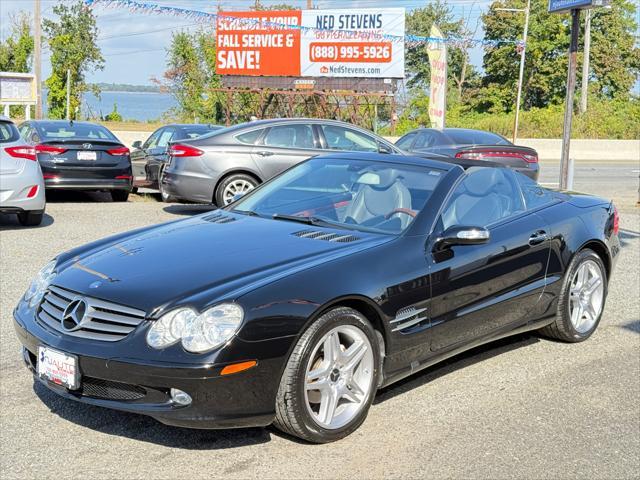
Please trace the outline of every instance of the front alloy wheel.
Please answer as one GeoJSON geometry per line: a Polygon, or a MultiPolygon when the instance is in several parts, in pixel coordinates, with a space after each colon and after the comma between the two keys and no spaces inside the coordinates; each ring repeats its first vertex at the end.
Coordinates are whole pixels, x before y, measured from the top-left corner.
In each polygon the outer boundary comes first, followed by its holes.
{"type": "Polygon", "coordinates": [[[303,333],[290,357],[281,381],[277,397],[275,426],[285,432],[314,443],[326,443],[345,437],[357,429],[365,419],[375,394],[379,368],[380,350],[376,334],[369,321],[360,313],[350,308],[339,307],[324,314],[303,333]]]}

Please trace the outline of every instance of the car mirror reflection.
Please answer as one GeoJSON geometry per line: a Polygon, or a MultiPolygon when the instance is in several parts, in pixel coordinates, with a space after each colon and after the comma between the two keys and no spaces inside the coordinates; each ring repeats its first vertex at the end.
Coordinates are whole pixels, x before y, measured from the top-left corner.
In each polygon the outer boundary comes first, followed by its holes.
{"type": "Polygon", "coordinates": [[[485,227],[471,226],[452,226],[444,231],[437,239],[434,246],[434,251],[438,251],[446,249],[451,246],[458,245],[476,245],[488,242],[490,238],[490,232],[485,227]]]}

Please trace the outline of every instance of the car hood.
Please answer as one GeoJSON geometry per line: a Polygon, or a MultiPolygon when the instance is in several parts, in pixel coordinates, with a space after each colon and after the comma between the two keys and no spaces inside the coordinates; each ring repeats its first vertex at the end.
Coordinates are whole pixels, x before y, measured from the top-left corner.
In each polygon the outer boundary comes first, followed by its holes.
{"type": "Polygon", "coordinates": [[[85,295],[144,310],[149,314],[158,313],[176,304],[187,304],[200,309],[217,301],[235,299],[247,292],[304,269],[390,241],[395,237],[353,231],[321,228],[293,222],[259,218],[219,211],[148,229],[80,253],[63,262],[53,284],[85,295]],[[300,236],[305,231],[319,232],[316,238],[300,236]]]}

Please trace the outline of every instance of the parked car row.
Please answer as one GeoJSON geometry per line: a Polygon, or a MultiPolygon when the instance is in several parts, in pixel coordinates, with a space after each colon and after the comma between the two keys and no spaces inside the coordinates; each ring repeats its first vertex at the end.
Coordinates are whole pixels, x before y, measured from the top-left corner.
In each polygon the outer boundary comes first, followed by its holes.
{"type": "MultiPolygon", "coordinates": [[[[515,146],[503,137],[488,132],[466,129],[420,129],[409,132],[394,144],[372,132],[344,122],[329,120],[295,118],[254,121],[226,128],[214,125],[192,124],[170,124],[157,129],[144,141],[134,141],[132,152],[104,126],[87,122],[37,120],[21,123],[18,132],[8,119],[3,119],[3,143],[15,142],[2,150],[3,175],[23,176],[28,184],[28,171],[36,171],[35,165],[21,173],[19,161],[36,160],[45,186],[39,191],[27,191],[29,201],[42,197],[45,189],[68,189],[110,192],[114,201],[122,202],[128,199],[129,193],[140,188],[158,189],[164,202],[181,201],[213,204],[224,206],[266,181],[300,162],[319,155],[340,151],[408,155],[451,162],[468,167],[480,165],[507,166],[537,180],[539,172],[537,152],[527,147],[515,146]]],[[[3,186],[2,210],[18,213],[22,224],[38,224],[42,217],[43,204],[20,206],[11,199],[25,203],[25,199],[14,197],[22,192],[6,193],[3,186]]]]}

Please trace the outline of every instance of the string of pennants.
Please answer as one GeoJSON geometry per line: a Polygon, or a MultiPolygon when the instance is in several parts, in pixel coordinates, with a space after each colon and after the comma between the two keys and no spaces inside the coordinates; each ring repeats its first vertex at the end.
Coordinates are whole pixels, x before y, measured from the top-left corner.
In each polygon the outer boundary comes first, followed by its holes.
{"type": "Polygon", "coordinates": [[[212,26],[216,24],[217,20],[226,20],[234,23],[254,26],[258,25],[262,28],[285,29],[289,30],[298,29],[303,33],[310,32],[330,32],[333,38],[352,39],[358,39],[372,41],[384,40],[397,42],[404,41],[406,46],[411,47],[431,43],[445,43],[452,47],[463,47],[468,48],[476,46],[484,46],[495,47],[506,44],[512,44],[521,48],[525,44],[520,40],[482,39],[463,37],[451,37],[444,38],[430,37],[407,34],[400,36],[364,31],[330,30],[325,30],[313,27],[275,23],[255,19],[221,15],[221,14],[188,9],[133,0],[83,0],[88,7],[97,6],[108,8],[127,9],[132,13],[151,14],[166,14],[191,20],[212,26]]]}

